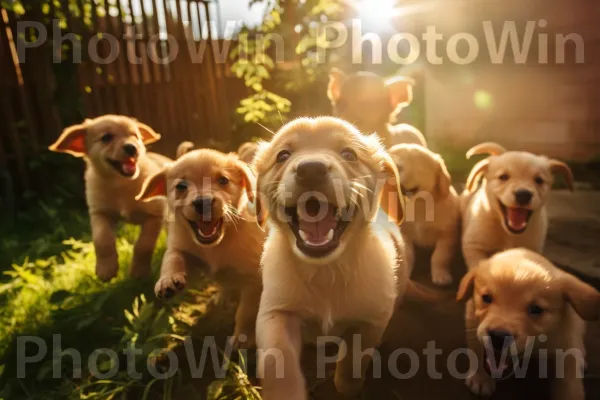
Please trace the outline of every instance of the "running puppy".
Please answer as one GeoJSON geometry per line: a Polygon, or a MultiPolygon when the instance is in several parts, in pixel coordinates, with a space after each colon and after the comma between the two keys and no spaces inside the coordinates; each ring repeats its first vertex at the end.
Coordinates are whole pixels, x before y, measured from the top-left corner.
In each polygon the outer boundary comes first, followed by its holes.
{"type": "Polygon", "coordinates": [[[339,69],[333,68],[330,72],[330,78],[327,93],[332,105],[335,115],[354,124],[364,133],[377,133],[382,139],[387,148],[396,144],[409,143],[421,145],[427,147],[426,141],[422,133],[414,127],[408,124],[391,125],[390,120],[412,102],[412,89],[414,82],[411,78],[403,77],[396,77],[387,81],[375,74],[363,71],[353,75],[348,75],[339,69]]]}
{"type": "Polygon", "coordinates": [[[575,277],[558,269],[542,256],[526,249],[521,248],[508,250],[495,255],[467,273],[460,284],[457,300],[472,298],[466,310],[466,323],[469,347],[479,358],[478,369],[472,371],[466,383],[472,392],[478,395],[491,395],[495,387],[493,376],[502,377],[508,372],[513,355],[520,355],[532,348],[534,356],[542,348],[557,363],[556,368],[548,368],[564,373],[563,377],[557,376],[553,383],[553,400],[585,400],[584,388],[582,380],[584,361],[584,320],[596,320],[600,315],[600,293],[575,277]],[[545,340],[540,340],[540,335],[545,335],[545,340]]]}
{"type": "Polygon", "coordinates": [[[138,201],[135,197],[140,190],[145,179],[160,170],[169,159],[158,154],[146,152],[146,145],[158,141],[161,137],[148,126],[128,117],[115,115],[108,115],[88,120],[82,123],[65,129],[57,141],[48,148],[52,151],[68,153],[76,157],[83,157],[86,163],[85,179],[86,183],[86,198],[90,216],[93,240],[96,254],[96,274],[102,281],[107,281],[116,276],[118,269],[118,260],[115,242],[115,225],[120,218],[127,222],[141,225],[141,233],[135,246],[130,275],[136,277],[148,276],[150,272],[150,264],[156,241],[161,229],[165,202],[158,200],[149,203],[138,201]]]}
{"type": "MultiPolygon", "coordinates": [[[[378,345],[394,309],[396,299],[403,296],[408,283],[408,270],[399,262],[403,257],[403,242],[397,225],[403,220],[404,206],[397,169],[375,135],[365,136],[349,123],[333,117],[300,118],[282,127],[269,143],[261,146],[253,164],[257,173],[257,191],[262,195],[257,202],[257,220],[264,225],[268,217],[269,229],[261,261],[264,288],[257,321],[257,343],[260,350],[259,369],[262,374],[264,399],[307,399],[307,393],[300,365],[302,333],[338,335],[348,342],[359,334],[364,355],[378,345]],[[269,354],[274,348],[282,359],[269,354]],[[379,212],[380,199],[383,208],[388,214],[379,212]],[[286,371],[282,377],[278,371],[286,371]]],[[[338,391],[346,394],[355,393],[362,388],[370,357],[361,356],[361,365],[353,370],[353,346],[349,342],[347,355],[338,360],[335,375],[335,385],[338,391]]]]}
{"type": "Polygon", "coordinates": [[[546,204],[552,186],[554,173],[560,174],[564,177],[569,189],[573,190],[573,178],[571,170],[565,163],[542,156],[538,156],[527,152],[509,151],[494,143],[484,143],[474,147],[467,152],[467,159],[476,154],[491,154],[491,156],[478,162],[473,168],[467,180],[466,187],[460,198],[463,229],[462,238],[462,249],[468,268],[473,268],[481,261],[500,251],[511,248],[522,247],[541,253],[546,238],[548,223],[546,204]],[[485,178],[478,189],[477,186],[481,178],[485,178]]]}
{"type": "Polygon", "coordinates": [[[414,246],[433,249],[431,260],[431,275],[433,283],[440,285],[447,285],[452,282],[451,263],[459,247],[460,235],[459,229],[460,215],[458,195],[451,185],[451,179],[442,157],[419,145],[411,144],[400,144],[392,147],[389,152],[398,168],[402,184],[402,190],[407,198],[407,217],[401,228],[406,245],[406,261],[411,271],[414,264],[414,246]]]}
{"type": "Polygon", "coordinates": [[[182,290],[199,270],[200,260],[209,265],[211,275],[227,290],[239,295],[240,302],[236,311],[234,336],[242,346],[254,347],[255,324],[261,290],[259,262],[265,235],[247,209],[248,202],[254,199],[252,186],[253,177],[249,168],[234,155],[207,149],[191,151],[181,156],[178,160],[147,180],[141,192],[137,198],[141,201],[150,201],[157,197],[167,197],[169,211],[167,248],[162,263],[160,277],[155,287],[156,296],[167,298],[182,290]]]}

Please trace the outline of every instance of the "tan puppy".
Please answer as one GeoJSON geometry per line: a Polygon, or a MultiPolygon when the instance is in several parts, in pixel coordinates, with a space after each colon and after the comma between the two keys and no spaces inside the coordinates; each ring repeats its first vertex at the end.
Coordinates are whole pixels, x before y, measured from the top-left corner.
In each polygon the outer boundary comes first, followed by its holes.
{"type": "Polygon", "coordinates": [[[395,300],[404,293],[408,280],[408,271],[399,261],[403,256],[403,244],[397,225],[403,218],[403,203],[396,167],[375,136],[365,136],[349,123],[335,118],[323,117],[314,119],[300,118],[282,127],[269,144],[262,145],[255,159],[259,193],[264,194],[257,203],[257,219],[262,222],[269,217],[269,231],[261,261],[264,288],[257,323],[257,343],[260,350],[259,366],[263,379],[263,395],[265,399],[305,399],[307,394],[300,366],[302,331],[319,334],[340,335],[348,342],[348,353],[340,356],[335,373],[335,386],[340,393],[352,393],[361,389],[370,358],[352,352],[357,349],[349,341],[360,335],[360,349],[371,349],[378,345],[394,309],[395,300]],[[393,219],[378,211],[380,196],[384,208],[393,219]],[[283,356],[281,365],[274,353],[283,356]]]}
{"type": "Polygon", "coordinates": [[[477,163],[468,177],[466,189],[461,196],[461,208],[463,228],[462,239],[462,249],[468,267],[473,268],[480,261],[487,258],[496,252],[515,247],[524,247],[541,253],[546,237],[548,222],[546,204],[553,182],[553,173],[558,173],[563,175],[569,188],[573,191],[573,179],[571,171],[567,165],[559,161],[525,152],[509,151],[494,143],[483,143],[468,150],[467,159],[476,154],[489,153],[493,155],[477,163]],[[481,177],[485,178],[480,188],[477,184],[481,177]]]}
{"type": "Polygon", "coordinates": [[[239,146],[237,153],[239,159],[249,164],[251,163],[258,149],[258,144],[255,142],[246,142],[239,146]]]}
{"type": "Polygon", "coordinates": [[[146,276],[150,271],[150,264],[156,241],[162,227],[162,220],[164,209],[164,202],[160,200],[147,203],[136,200],[135,197],[140,190],[145,179],[160,170],[169,159],[158,154],[146,152],[145,144],[153,143],[160,139],[160,135],[146,125],[124,116],[108,115],[92,119],[87,119],[84,123],[67,128],[55,143],[48,148],[52,151],[68,153],[77,157],[83,157],[87,165],[85,175],[87,200],[96,255],[96,274],[102,280],[106,281],[116,276],[118,269],[118,260],[115,242],[115,225],[120,218],[127,222],[141,225],[141,232],[135,247],[130,275],[137,277],[146,276]]]}
{"type": "Polygon", "coordinates": [[[195,146],[192,141],[184,141],[177,147],[176,154],[176,159],[180,158],[180,157],[189,152],[193,150],[195,146]]]}
{"type": "Polygon", "coordinates": [[[466,322],[469,348],[477,354],[479,361],[466,383],[475,394],[489,395],[493,392],[495,384],[487,369],[502,376],[513,353],[522,356],[532,349],[534,357],[541,348],[557,363],[556,368],[548,367],[548,371],[557,370],[557,377],[553,384],[553,400],[585,400],[582,378],[584,346],[583,340],[585,325],[583,321],[598,319],[600,312],[600,293],[575,277],[560,270],[543,257],[531,251],[521,248],[499,253],[468,272],[461,282],[457,297],[459,300],[473,297],[466,309],[466,322]],[[504,361],[501,357],[503,352],[507,357],[504,361]],[[569,356],[560,355],[568,351],[569,356]]]}
{"type": "Polygon", "coordinates": [[[403,108],[409,105],[412,100],[412,87],[415,83],[411,78],[399,77],[386,81],[378,75],[367,72],[361,72],[349,76],[337,68],[333,68],[330,73],[330,78],[327,93],[333,107],[335,115],[352,123],[365,133],[377,133],[383,140],[384,144],[388,148],[396,144],[409,143],[417,144],[427,147],[426,141],[422,133],[414,127],[408,124],[390,125],[390,120],[403,108]]]}
{"type": "Polygon", "coordinates": [[[400,144],[392,147],[389,151],[398,168],[402,184],[402,190],[407,198],[407,206],[406,220],[401,228],[406,245],[406,259],[411,271],[414,263],[414,246],[434,249],[431,259],[431,276],[434,283],[440,285],[446,285],[452,283],[452,277],[450,269],[452,260],[456,253],[459,246],[459,224],[460,220],[459,199],[457,193],[451,185],[451,178],[441,157],[420,145],[410,144],[400,144]]]}
{"type": "Polygon", "coordinates": [[[189,151],[162,171],[147,180],[137,199],[147,201],[159,196],[166,196],[169,210],[167,249],[162,262],[161,275],[155,287],[156,294],[160,297],[170,297],[184,288],[194,273],[199,272],[197,267],[201,260],[208,264],[211,273],[224,288],[239,294],[240,302],[236,314],[235,336],[243,346],[254,346],[255,324],[261,289],[259,270],[259,261],[265,234],[257,225],[253,216],[248,214],[246,208],[248,200],[253,201],[252,183],[253,177],[248,167],[235,156],[207,149],[189,151]]]}

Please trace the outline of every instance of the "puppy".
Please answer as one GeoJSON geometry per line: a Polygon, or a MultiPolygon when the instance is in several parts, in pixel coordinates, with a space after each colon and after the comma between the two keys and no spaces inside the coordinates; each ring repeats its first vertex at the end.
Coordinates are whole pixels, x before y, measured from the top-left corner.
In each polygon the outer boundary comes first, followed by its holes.
{"type": "Polygon", "coordinates": [[[256,204],[258,223],[270,222],[261,262],[264,291],[261,300],[257,322],[257,342],[259,349],[259,370],[263,379],[263,395],[265,399],[305,399],[307,394],[300,364],[302,333],[340,335],[348,342],[358,334],[362,343],[349,344],[346,356],[340,355],[335,374],[335,386],[339,392],[350,394],[361,389],[370,358],[352,352],[371,349],[378,345],[394,309],[396,299],[404,293],[408,280],[407,269],[399,262],[403,257],[403,242],[397,225],[403,218],[404,206],[397,169],[375,135],[365,136],[349,123],[333,117],[321,117],[315,119],[301,118],[287,124],[276,133],[270,143],[261,145],[253,163],[257,174],[257,190],[261,195],[256,204]],[[353,362],[355,357],[361,361],[353,371],[353,362]],[[378,212],[381,198],[381,206],[387,213],[378,212]]]}
{"type": "Polygon", "coordinates": [[[390,125],[390,120],[412,101],[412,87],[415,81],[406,77],[399,77],[386,81],[378,75],[367,72],[361,72],[349,76],[337,68],[333,68],[330,73],[330,78],[327,93],[332,105],[335,115],[352,123],[365,133],[377,133],[383,140],[384,144],[388,148],[396,144],[409,143],[421,145],[427,147],[426,141],[422,133],[414,127],[408,124],[390,125]]]}
{"type": "Polygon", "coordinates": [[[252,186],[253,177],[249,167],[235,156],[208,149],[191,150],[176,161],[146,181],[142,190],[137,198],[141,201],[150,201],[158,196],[167,198],[169,213],[167,248],[162,263],[160,277],[154,289],[158,297],[170,297],[185,287],[188,281],[200,269],[195,267],[202,261],[209,266],[211,275],[228,291],[239,295],[240,302],[236,311],[234,335],[240,346],[254,346],[255,324],[261,290],[259,262],[265,235],[256,223],[254,216],[247,213],[247,204],[254,199],[252,186]]]}
{"type": "Polygon", "coordinates": [[[255,142],[244,142],[237,150],[237,154],[240,159],[249,165],[252,161],[258,148],[258,144],[255,142]]]}
{"type": "Polygon", "coordinates": [[[567,165],[559,161],[525,152],[509,151],[494,143],[484,143],[470,149],[467,154],[467,159],[476,154],[484,154],[488,153],[493,155],[476,164],[468,177],[465,190],[462,194],[460,202],[463,228],[462,239],[462,250],[468,267],[473,268],[482,260],[499,251],[511,248],[522,247],[541,253],[546,238],[548,222],[546,204],[553,182],[553,172],[563,175],[569,188],[573,191],[573,177],[571,171],[567,165]],[[477,182],[484,177],[483,183],[477,189],[477,182]]]}
{"type": "Polygon", "coordinates": [[[135,196],[140,190],[145,179],[160,170],[170,159],[154,153],[147,153],[145,145],[156,142],[161,137],[148,126],[125,116],[107,115],[92,119],[88,119],[83,123],[66,129],[55,143],[48,148],[52,151],[68,153],[77,157],[83,157],[87,165],[85,175],[87,200],[96,255],[96,274],[102,281],[107,281],[116,276],[118,269],[118,260],[115,242],[115,226],[119,218],[127,222],[141,225],[141,233],[135,245],[133,259],[130,274],[135,277],[147,276],[150,272],[150,264],[156,241],[161,229],[165,202],[158,200],[146,203],[136,200],[135,196]]]}
{"type": "Polygon", "coordinates": [[[461,282],[457,296],[458,300],[472,298],[466,308],[466,322],[469,348],[479,357],[477,368],[472,370],[466,384],[477,395],[490,395],[494,389],[494,379],[486,372],[486,368],[499,376],[503,375],[513,354],[522,354],[532,350],[535,356],[540,349],[545,349],[547,354],[556,361],[557,376],[552,387],[554,400],[584,400],[584,388],[581,379],[583,365],[585,320],[598,319],[600,312],[600,293],[573,276],[558,269],[542,256],[526,249],[520,248],[498,253],[467,273],[461,282]]]}
{"type": "Polygon", "coordinates": [[[407,264],[411,271],[414,263],[414,246],[434,249],[431,259],[431,276],[434,283],[440,285],[446,285],[452,283],[452,276],[450,270],[450,265],[459,245],[459,224],[460,220],[459,199],[457,193],[451,185],[451,178],[441,157],[420,145],[410,144],[394,145],[389,151],[391,156],[398,168],[402,184],[402,190],[407,198],[407,217],[401,229],[406,245],[406,256],[407,264]]]}
{"type": "Polygon", "coordinates": [[[185,154],[193,150],[195,146],[193,142],[189,141],[184,141],[177,147],[176,154],[176,159],[178,159],[185,154]]]}

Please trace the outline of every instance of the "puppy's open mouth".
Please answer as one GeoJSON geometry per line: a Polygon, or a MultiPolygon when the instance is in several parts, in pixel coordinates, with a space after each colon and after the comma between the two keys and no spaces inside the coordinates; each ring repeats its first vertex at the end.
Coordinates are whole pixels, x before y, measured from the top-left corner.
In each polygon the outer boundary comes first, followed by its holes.
{"type": "Polygon", "coordinates": [[[491,349],[486,346],[485,353],[484,369],[489,375],[495,379],[504,379],[510,377],[514,371],[514,361],[513,357],[519,357],[514,355],[510,348],[506,348],[502,350],[491,349]]]}
{"type": "Polygon", "coordinates": [[[135,157],[130,157],[122,161],[114,160],[107,157],[107,162],[121,175],[128,178],[134,176],[137,170],[137,163],[135,157]]]}
{"type": "Polygon", "coordinates": [[[499,202],[500,207],[502,211],[504,217],[504,221],[505,225],[510,232],[516,234],[522,233],[527,229],[528,223],[533,211],[529,209],[521,207],[508,207],[499,202]]]}
{"type": "Polygon", "coordinates": [[[342,219],[342,210],[331,203],[321,202],[313,197],[302,204],[285,208],[286,215],[289,217],[288,223],[296,238],[296,242],[299,249],[305,254],[310,257],[316,258],[323,257],[335,250],[339,245],[341,236],[347,227],[349,222],[342,219]]]}
{"type": "Polygon", "coordinates": [[[206,244],[207,245],[212,244],[219,240],[222,236],[223,222],[223,218],[219,218],[219,219],[207,221],[188,221],[194,232],[198,241],[202,244],[206,244]]]}

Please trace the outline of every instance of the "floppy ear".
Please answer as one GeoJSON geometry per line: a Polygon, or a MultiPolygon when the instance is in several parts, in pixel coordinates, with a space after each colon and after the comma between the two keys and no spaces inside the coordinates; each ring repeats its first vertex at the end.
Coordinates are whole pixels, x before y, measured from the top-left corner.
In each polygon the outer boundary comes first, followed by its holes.
{"type": "Polygon", "coordinates": [[[485,159],[480,161],[474,166],[469,175],[466,182],[466,189],[469,191],[473,191],[475,187],[478,183],[482,175],[486,173],[489,166],[489,159],[485,159]]]}
{"type": "Polygon", "coordinates": [[[563,285],[563,292],[567,300],[581,318],[587,321],[592,321],[600,318],[600,293],[593,287],[585,283],[574,276],[564,272],[563,285]]]}
{"type": "Polygon", "coordinates": [[[388,91],[389,99],[391,106],[395,109],[400,106],[404,107],[409,105],[412,101],[413,97],[413,93],[412,89],[415,83],[414,79],[407,77],[396,77],[386,81],[386,87],[388,91]]]}
{"type": "Polygon", "coordinates": [[[506,152],[507,150],[499,144],[492,142],[485,142],[475,146],[468,150],[466,154],[466,158],[469,159],[474,155],[486,154],[493,155],[500,155],[506,152]]]}
{"type": "Polygon", "coordinates": [[[181,143],[180,143],[176,151],[176,159],[178,159],[185,154],[193,150],[195,146],[193,145],[195,144],[190,141],[185,141],[181,143]]]}
{"type": "Polygon", "coordinates": [[[451,181],[451,177],[441,156],[437,155],[436,154],[436,158],[438,162],[437,181],[437,190],[440,197],[444,198],[448,196],[450,192],[451,181]]]}
{"type": "Polygon", "coordinates": [[[328,85],[327,92],[328,97],[333,104],[337,103],[339,99],[341,94],[341,90],[345,82],[347,75],[340,69],[335,67],[330,70],[329,77],[329,81],[328,85]]]}
{"type": "Polygon", "coordinates": [[[87,131],[84,124],[78,124],[65,129],[55,143],[49,146],[49,150],[56,152],[63,152],[68,153],[76,157],[83,157],[86,153],[86,148],[85,139],[87,131]]]}
{"type": "Polygon", "coordinates": [[[142,141],[145,145],[154,143],[158,141],[161,137],[161,135],[155,132],[152,128],[145,124],[138,122],[137,121],[138,128],[140,132],[142,139],[142,141]]]}
{"type": "Polygon", "coordinates": [[[574,185],[573,180],[574,182],[573,174],[571,170],[567,164],[557,160],[551,159],[549,162],[551,172],[557,174],[562,175],[570,191],[574,191],[574,185]]]}
{"type": "Polygon", "coordinates": [[[456,297],[456,301],[458,302],[469,299],[473,296],[474,286],[474,282],[476,275],[476,267],[467,272],[463,277],[459,285],[456,297]]]}
{"type": "Polygon", "coordinates": [[[383,188],[381,192],[380,201],[381,208],[385,211],[388,216],[395,220],[399,226],[404,220],[405,208],[405,200],[401,190],[400,175],[396,166],[389,154],[385,153],[382,157],[383,170],[387,176],[383,188]]]}
{"type": "Polygon", "coordinates": [[[255,179],[254,175],[250,168],[242,161],[236,160],[235,164],[241,174],[242,178],[242,184],[246,192],[249,201],[254,203],[255,197],[253,190],[253,183],[255,179]]]}
{"type": "Polygon", "coordinates": [[[158,173],[146,179],[143,185],[140,193],[136,196],[135,200],[149,201],[158,196],[167,197],[167,191],[166,168],[158,173]]]}
{"type": "Polygon", "coordinates": [[[262,193],[260,189],[260,185],[257,179],[257,187],[255,199],[255,210],[257,222],[260,228],[264,230],[268,216],[268,211],[266,207],[266,195],[262,193]]]}

